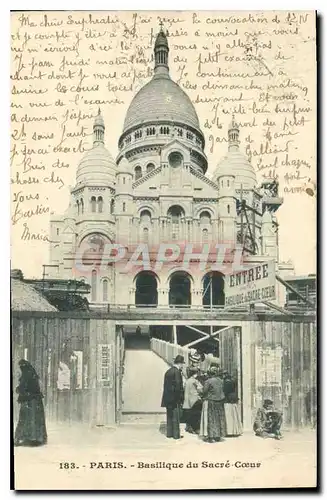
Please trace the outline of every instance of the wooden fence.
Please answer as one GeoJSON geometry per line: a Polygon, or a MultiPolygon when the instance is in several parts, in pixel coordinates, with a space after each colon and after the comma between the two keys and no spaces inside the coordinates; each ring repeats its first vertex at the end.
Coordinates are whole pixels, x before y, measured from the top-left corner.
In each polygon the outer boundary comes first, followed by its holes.
{"type": "MultiPolygon", "coordinates": [[[[121,406],[121,386],[123,374],[124,344],[121,328],[123,321],[115,321],[109,313],[105,315],[54,313],[12,312],[12,324],[13,386],[18,384],[18,361],[22,358],[29,360],[35,367],[40,377],[48,419],[67,422],[79,421],[93,425],[111,425],[119,421],[121,406]]],[[[245,429],[251,429],[255,411],[265,398],[270,398],[282,409],[284,416],[284,425],[293,428],[316,425],[317,403],[316,399],[317,383],[317,331],[313,316],[261,316],[222,315],[214,322],[221,327],[231,326],[240,329],[239,355],[243,422],[245,429]]],[[[166,353],[160,341],[153,340],[153,346],[169,363],[178,352],[186,356],[185,348],[170,344],[166,353]]],[[[227,359],[226,352],[233,348],[228,341],[221,343],[220,361],[227,359]]],[[[14,396],[14,415],[16,419],[18,407],[14,396]]]]}
{"type": "MultiPolygon", "coordinates": [[[[18,381],[18,360],[24,358],[31,362],[39,375],[48,420],[67,422],[78,421],[95,425],[109,425],[115,423],[116,376],[120,374],[120,359],[116,367],[117,349],[121,352],[120,342],[116,338],[115,322],[107,319],[76,319],[56,317],[34,317],[32,312],[30,316],[15,314],[12,318],[12,340],[13,384],[15,388],[18,381]]],[[[17,402],[14,402],[14,418],[17,419],[17,402]]]]}

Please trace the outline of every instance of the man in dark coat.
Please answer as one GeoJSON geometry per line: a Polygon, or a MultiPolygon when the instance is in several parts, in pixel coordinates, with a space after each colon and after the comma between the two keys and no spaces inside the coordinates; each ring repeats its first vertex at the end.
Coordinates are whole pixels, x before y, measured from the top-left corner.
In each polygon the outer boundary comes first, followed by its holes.
{"type": "Polygon", "coordinates": [[[166,408],[167,420],[167,438],[181,439],[180,430],[180,413],[184,398],[183,384],[183,380],[181,372],[184,362],[185,364],[184,357],[180,355],[177,355],[174,361],[174,365],[170,368],[169,368],[165,374],[162,401],[161,406],[166,408]]]}

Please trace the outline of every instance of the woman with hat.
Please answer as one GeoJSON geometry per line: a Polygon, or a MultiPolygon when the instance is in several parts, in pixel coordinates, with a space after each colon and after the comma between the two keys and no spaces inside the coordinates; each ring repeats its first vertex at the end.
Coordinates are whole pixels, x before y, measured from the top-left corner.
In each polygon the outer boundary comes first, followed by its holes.
{"type": "Polygon", "coordinates": [[[19,365],[21,372],[21,376],[19,380],[19,384],[16,390],[18,394],[18,401],[20,405],[19,419],[15,433],[15,446],[38,446],[47,443],[47,434],[46,429],[44,409],[42,400],[43,396],[40,389],[39,378],[33,366],[27,361],[23,359],[19,361],[19,365]]]}
{"type": "Polygon", "coordinates": [[[216,363],[212,363],[209,369],[209,377],[204,384],[202,396],[204,401],[203,402],[201,420],[200,435],[208,442],[212,443],[220,441],[226,434],[226,423],[224,407],[224,401],[223,380],[218,376],[219,368],[216,363]]]}
{"type": "Polygon", "coordinates": [[[185,364],[184,357],[178,354],[175,359],[172,367],[167,370],[164,377],[164,385],[161,406],[166,408],[167,422],[167,438],[181,439],[180,430],[180,418],[181,408],[184,399],[183,380],[181,371],[184,364],[185,364]]]}
{"type": "Polygon", "coordinates": [[[201,416],[202,407],[202,403],[201,396],[203,386],[197,379],[198,372],[198,368],[194,367],[190,367],[188,371],[188,378],[186,381],[184,391],[184,400],[183,409],[186,426],[185,430],[192,434],[196,433],[197,434],[199,433],[201,416]]]}

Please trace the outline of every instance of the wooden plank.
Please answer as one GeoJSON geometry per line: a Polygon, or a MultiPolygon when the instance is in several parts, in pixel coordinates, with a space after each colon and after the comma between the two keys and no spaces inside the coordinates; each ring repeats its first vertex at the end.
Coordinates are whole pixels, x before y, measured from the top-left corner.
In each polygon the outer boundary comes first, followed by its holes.
{"type": "Polygon", "coordinates": [[[207,309],[199,310],[173,310],[169,308],[162,310],[151,310],[144,308],[132,308],[128,311],[120,311],[111,309],[111,312],[102,312],[92,311],[88,312],[80,311],[49,311],[45,312],[17,311],[12,311],[12,316],[18,318],[43,317],[53,317],[82,319],[101,319],[114,320],[119,324],[125,324],[137,325],[142,318],[142,324],[166,324],[170,325],[179,321],[186,322],[190,324],[211,324],[206,321],[226,320],[237,321],[265,321],[296,322],[304,322],[308,323],[316,321],[316,316],[311,312],[305,315],[296,313],[291,317],[280,314],[273,314],[265,312],[252,314],[245,312],[226,312],[220,309],[212,311],[207,309]]]}

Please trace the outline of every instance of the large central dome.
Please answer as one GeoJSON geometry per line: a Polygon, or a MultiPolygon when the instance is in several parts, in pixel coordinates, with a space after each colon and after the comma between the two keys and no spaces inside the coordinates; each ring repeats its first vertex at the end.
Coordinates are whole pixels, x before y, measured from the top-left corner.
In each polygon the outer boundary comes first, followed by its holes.
{"type": "Polygon", "coordinates": [[[129,107],[125,118],[123,130],[118,142],[119,153],[117,159],[117,165],[124,156],[134,167],[141,168],[136,164],[146,154],[151,156],[151,160],[156,164],[161,160],[153,157],[161,154],[161,149],[177,139],[188,149],[192,167],[202,173],[206,172],[208,163],[205,153],[205,139],[200,127],[199,120],[194,106],[188,96],[180,86],[171,79],[169,73],[168,59],[169,49],[167,35],[163,30],[161,25],[161,29],[157,36],[154,47],[154,74],[152,78],[134,97],[129,107]]]}
{"type": "Polygon", "coordinates": [[[152,80],[143,87],[135,96],[130,105],[125,119],[123,132],[133,127],[144,124],[148,122],[165,121],[170,121],[187,125],[198,130],[200,127],[198,117],[194,107],[190,99],[187,95],[175,82],[171,80],[168,74],[160,74],[154,76],[152,80]]]}
{"type": "Polygon", "coordinates": [[[127,112],[124,124],[123,135],[129,130],[152,122],[172,122],[175,124],[185,125],[199,131],[202,135],[197,114],[193,105],[190,99],[180,86],[171,79],[169,74],[168,57],[169,49],[167,37],[162,28],[156,38],[154,49],[155,62],[154,75],[151,81],[141,88],[132,101],[127,112]]]}

